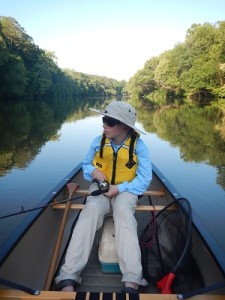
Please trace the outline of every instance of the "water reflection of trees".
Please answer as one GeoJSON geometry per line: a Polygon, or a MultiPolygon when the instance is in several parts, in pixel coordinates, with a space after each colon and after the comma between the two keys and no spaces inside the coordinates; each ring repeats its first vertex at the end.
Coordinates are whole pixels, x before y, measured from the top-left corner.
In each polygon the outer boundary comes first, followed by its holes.
{"type": "MultiPolygon", "coordinates": [[[[105,99],[97,98],[77,98],[76,100],[60,101],[56,101],[37,103],[8,103],[4,105],[0,103],[0,175],[4,175],[13,168],[25,168],[36,156],[44,144],[50,140],[58,140],[59,130],[63,122],[68,121],[73,121],[84,118],[87,114],[89,107],[95,107],[99,108],[102,104],[107,105],[105,99]]],[[[203,162],[216,167],[218,174],[217,181],[219,185],[225,187],[225,144],[224,127],[215,116],[213,111],[206,107],[202,108],[185,106],[179,108],[175,107],[167,109],[154,110],[146,104],[139,102],[138,109],[138,118],[142,123],[147,132],[154,132],[162,139],[168,141],[173,145],[179,147],[181,157],[184,161],[191,162],[203,162]]],[[[137,106],[136,102],[130,102],[135,106],[137,106]]]]}
{"type": "Polygon", "coordinates": [[[90,106],[93,106],[104,100],[103,99],[89,98],[78,98],[75,100],[69,99],[66,101],[56,101],[54,100],[46,102],[36,103],[32,102],[0,103],[0,176],[5,174],[13,168],[25,168],[36,156],[45,143],[50,140],[58,140],[58,132],[63,122],[71,118],[74,120],[81,119],[90,106]]]}
{"type": "Polygon", "coordinates": [[[143,105],[138,108],[139,114],[139,119],[147,132],[154,132],[162,139],[168,141],[173,145],[179,147],[181,157],[184,161],[191,162],[195,162],[199,163],[203,162],[216,167],[218,175],[217,179],[217,183],[225,189],[225,138],[223,132],[224,128],[219,122],[218,118],[216,118],[213,111],[206,107],[204,108],[190,106],[176,107],[154,111],[148,106],[143,105]]]}

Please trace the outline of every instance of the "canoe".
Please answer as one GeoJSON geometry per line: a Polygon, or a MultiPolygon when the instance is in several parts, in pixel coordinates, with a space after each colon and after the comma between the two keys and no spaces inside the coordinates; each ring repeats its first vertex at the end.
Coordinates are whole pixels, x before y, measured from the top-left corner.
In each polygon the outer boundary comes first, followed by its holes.
{"type": "MultiPolygon", "coordinates": [[[[191,209],[189,201],[181,196],[174,187],[153,164],[153,179],[148,190],[140,198],[135,214],[138,226],[138,232],[143,259],[144,273],[150,284],[141,290],[139,294],[122,294],[121,274],[116,259],[107,261],[107,252],[104,260],[101,246],[104,239],[105,226],[97,233],[90,258],[82,273],[82,283],[75,292],[65,292],[57,291],[54,283],[54,279],[60,268],[73,229],[84,205],[88,191],[89,183],[84,180],[80,163],[45,197],[39,205],[28,211],[21,211],[17,214],[23,213],[27,215],[0,249],[0,299],[45,299],[110,300],[141,299],[145,300],[158,299],[185,299],[197,295],[194,299],[225,299],[225,264],[223,264],[223,257],[218,257],[209,246],[209,242],[203,234],[204,230],[195,214],[191,209]]],[[[0,216],[0,222],[5,218],[14,218],[16,214],[5,216],[0,216]]],[[[113,217],[109,216],[106,220],[111,222],[113,217]]],[[[106,250],[114,246],[113,241],[106,250]]]]}

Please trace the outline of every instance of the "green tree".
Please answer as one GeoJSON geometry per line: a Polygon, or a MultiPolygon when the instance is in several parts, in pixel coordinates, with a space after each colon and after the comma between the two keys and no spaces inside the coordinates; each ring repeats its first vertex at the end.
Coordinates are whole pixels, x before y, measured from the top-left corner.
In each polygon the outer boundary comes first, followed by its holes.
{"type": "Polygon", "coordinates": [[[80,95],[93,96],[105,96],[122,95],[124,91],[125,82],[101,76],[80,73],[73,70],[61,70],[57,65],[57,59],[54,53],[40,48],[34,44],[33,40],[18,23],[16,20],[10,17],[0,17],[0,99],[4,99],[20,97],[24,97],[37,100],[47,100],[53,97],[64,99],[80,95]]]}
{"type": "MultiPolygon", "coordinates": [[[[128,90],[132,95],[136,95],[142,98],[147,99],[154,103],[160,103],[171,102],[171,97],[177,97],[189,96],[191,100],[207,99],[212,101],[212,97],[216,96],[225,97],[225,70],[224,66],[225,62],[225,21],[213,25],[208,23],[200,24],[193,24],[187,31],[186,37],[184,42],[177,45],[172,49],[164,52],[153,60],[158,63],[151,65],[154,67],[149,69],[147,65],[136,73],[128,82],[126,86],[128,90]],[[160,93],[164,96],[164,101],[153,101],[153,98],[160,93]]],[[[153,61],[150,59],[146,64],[153,61]]]]}
{"type": "Polygon", "coordinates": [[[23,61],[19,55],[13,50],[20,45],[20,41],[17,37],[18,33],[16,20],[12,19],[4,18],[0,18],[0,83],[1,81],[0,90],[0,97],[7,95],[11,96],[18,95],[23,95],[26,86],[27,80],[27,74],[25,66],[23,61]]]}
{"type": "Polygon", "coordinates": [[[155,77],[155,70],[159,63],[159,58],[155,57],[153,57],[145,63],[144,68],[140,70],[130,79],[126,85],[126,88],[129,93],[135,95],[139,97],[144,97],[142,96],[147,95],[153,92],[157,89],[157,84],[154,77],[155,77]]]}

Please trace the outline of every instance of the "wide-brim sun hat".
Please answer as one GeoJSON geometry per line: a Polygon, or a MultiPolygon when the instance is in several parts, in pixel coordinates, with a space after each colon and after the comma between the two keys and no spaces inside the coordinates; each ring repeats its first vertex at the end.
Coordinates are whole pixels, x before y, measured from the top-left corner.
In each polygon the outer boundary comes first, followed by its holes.
{"type": "Polygon", "coordinates": [[[91,111],[107,116],[120,121],[136,131],[137,132],[142,134],[146,134],[145,132],[139,129],[135,126],[136,118],[136,111],[133,106],[126,102],[120,101],[113,101],[103,110],[99,110],[92,108],[90,108],[91,111]]]}

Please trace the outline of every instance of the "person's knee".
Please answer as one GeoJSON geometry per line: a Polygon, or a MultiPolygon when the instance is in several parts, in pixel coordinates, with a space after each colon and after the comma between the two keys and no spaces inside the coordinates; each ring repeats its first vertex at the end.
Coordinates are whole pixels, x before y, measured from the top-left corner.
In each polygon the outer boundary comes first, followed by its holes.
{"type": "Polygon", "coordinates": [[[129,218],[132,216],[132,211],[125,205],[118,205],[114,207],[113,214],[114,219],[116,218],[123,219],[121,220],[129,218]]]}
{"type": "Polygon", "coordinates": [[[102,215],[102,207],[97,204],[99,203],[94,202],[92,203],[88,203],[85,208],[84,211],[84,212],[86,216],[86,217],[90,217],[90,218],[94,216],[98,216],[102,215]]]}

